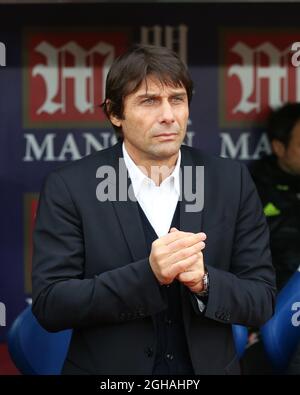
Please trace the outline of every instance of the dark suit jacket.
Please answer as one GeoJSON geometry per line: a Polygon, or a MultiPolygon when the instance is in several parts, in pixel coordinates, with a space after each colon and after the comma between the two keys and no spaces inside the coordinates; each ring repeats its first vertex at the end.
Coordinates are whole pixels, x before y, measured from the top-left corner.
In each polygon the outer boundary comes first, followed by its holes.
{"type": "MultiPolygon", "coordinates": [[[[39,322],[49,331],[58,331],[68,328],[74,329],[70,346],[63,372],[81,374],[151,374],[155,355],[156,341],[152,317],[167,307],[162,295],[161,288],[150,268],[142,225],[136,201],[99,202],[96,196],[96,188],[100,181],[95,175],[99,166],[108,165],[118,168],[118,158],[122,156],[121,143],[113,147],[96,153],[53,172],[48,176],[41,194],[34,236],[33,281],[33,311],[39,322]]],[[[231,160],[208,156],[201,151],[182,145],[182,166],[204,166],[205,179],[204,190],[204,209],[197,213],[185,211],[185,199],[180,204],[180,230],[195,232],[204,231],[207,235],[204,259],[209,273],[210,283],[209,297],[205,313],[201,314],[193,305],[190,291],[181,284],[181,299],[184,323],[190,355],[196,374],[227,374],[240,372],[233,341],[231,324],[236,323],[258,327],[272,316],[274,301],[274,276],[268,244],[268,230],[256,190],[245,166],[231,160]]]]}

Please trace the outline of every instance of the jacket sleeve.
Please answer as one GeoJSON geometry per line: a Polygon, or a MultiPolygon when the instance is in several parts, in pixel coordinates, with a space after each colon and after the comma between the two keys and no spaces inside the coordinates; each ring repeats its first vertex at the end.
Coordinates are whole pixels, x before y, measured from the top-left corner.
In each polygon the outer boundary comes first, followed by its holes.
{"type": "Polygon", "coordinates": [[[34,314],[43,327],[49,331],[57,331],[69,328],[77,328],[90,326],[102,323],[118,323],[152,315],[166,308],[160,286],[153,273],[147,258],[124,265],[119,268],[99,274],[91,278],[85,278],[85,257],[84,238],[80,213],[73,202],[72,197],[62,176],[54,171],[47,179],[41,193],[39,203],[34,234],[34,245],[32,278],[33,286],[33,302],[32,309],[34,314]]]}
{"type": "Polygon", "coordinates": [[[272,315],[274,310],[275,288],[275,275],[269,247],[269,231],[257,191],[246,166],[241,165],[240,178],[240,196],[239,207],[236,221],[231,263],[229,271],[221,270],[211,266],[206,266],[209,273],[209,296],[205,313],[206,317],[222,322],[258,327],[264,324],[272,315]]]}

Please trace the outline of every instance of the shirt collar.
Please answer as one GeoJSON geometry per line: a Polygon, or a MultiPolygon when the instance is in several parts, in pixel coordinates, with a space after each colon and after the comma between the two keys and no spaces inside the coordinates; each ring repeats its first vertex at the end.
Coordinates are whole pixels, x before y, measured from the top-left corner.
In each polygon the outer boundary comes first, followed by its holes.
{"type": "MultiPolygon", "coordinates": [[[[126,166],[130,177],[135,194],[137,197],[146,180],[150,184],[154,185],[153,181],[141,171],[141,169],[137,166],[129,155],[127,151],[123,141],[122,147],[123,155],[126,166]]],[[[163,181],[161,185],[169,182],[173,185],[176,192],[179,197],[180,193],[180,173],[181,155],[181,151],[179,150],[178,158],[174,169],[172,173],[163,181]]]]}

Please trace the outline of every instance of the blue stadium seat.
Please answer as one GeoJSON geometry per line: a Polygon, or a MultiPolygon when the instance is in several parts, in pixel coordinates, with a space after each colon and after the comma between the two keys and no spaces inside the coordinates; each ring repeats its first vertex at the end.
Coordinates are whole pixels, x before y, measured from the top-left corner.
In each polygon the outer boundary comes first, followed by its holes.
{"type": "Polygon", "coordinates": [[[277,297],[274,316],[260,329],[265,350],[276,373],[284,373],[289,363],[292,356],[295,351],[300,340],[300,273],[299,268],[280,292],[277,297]]]}
{"type": "MultiPolygon", "coordinates": [[[[60,374],[66,355],[70,341],[72,331],[69,330],[53,333],[48,332],[40,326],[33,314],[30,305],[17,317],[8,333],[8,347],[10,355],[16,366],[22,374],[29,375],[53,375],[60,374]]],[[[243,355],[247,342],[248,336],[248,332],[247,328],[240,325],[233,325],[232,328],[237,351],[239,358],[243,355]]]]}
{"type": "Polygon", "coordinates": [[[28,306],[16,319],[12,325],[8,333],[8,349],[11,357],[16,366],[22,374],[29,375],[53,375],[60,374],[62,367],[69,346],[72,330],[67,330],[55,333],[48,332],[39,325],[31,310],[31,306],[28,306]]]}

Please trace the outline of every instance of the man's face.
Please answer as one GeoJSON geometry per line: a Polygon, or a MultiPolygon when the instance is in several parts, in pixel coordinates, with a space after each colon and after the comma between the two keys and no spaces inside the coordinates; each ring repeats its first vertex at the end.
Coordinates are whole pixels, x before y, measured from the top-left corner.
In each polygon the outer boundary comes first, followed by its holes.
{"type": "Polygon", "coordinates": [[[143,82],[137,91],[125,97],[123,119],[112,117],[111,120],[115,125],[122,127],[125,146],[129,153],[137,164],[141,164],[145,161],[163,161],[171,158],[178,153],[181,144],[185,136],[189,113],[187,93],[185,87],[179,87],[175,88],[167,85],[163,85],[155,78],[147,77],[147,83],[143,82]]]}
{"type": "Polygon", "coordinates": [[[284,148],[283,153],[279,159],[279,162],[282,168],[291,174],[300,175],[300,122],[298,122],[293,129],[290,141],[287,147],[288,148],[284,148]]]}

